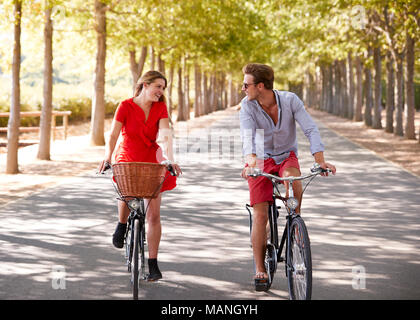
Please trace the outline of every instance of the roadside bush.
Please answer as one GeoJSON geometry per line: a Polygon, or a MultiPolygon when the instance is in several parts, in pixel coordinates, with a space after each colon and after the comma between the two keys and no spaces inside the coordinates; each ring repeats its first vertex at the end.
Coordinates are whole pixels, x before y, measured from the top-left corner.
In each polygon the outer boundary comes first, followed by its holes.
{"type": "Polygon", "coordinates": [[[71,115],[69,118],[69,122],[76,121],[85,121],[90,119],[91,113],[91,98],[85,97],[83,98],[65,98],[60,100],[54,104],[53,109],[59,111],[72,111],[71,115]]]}

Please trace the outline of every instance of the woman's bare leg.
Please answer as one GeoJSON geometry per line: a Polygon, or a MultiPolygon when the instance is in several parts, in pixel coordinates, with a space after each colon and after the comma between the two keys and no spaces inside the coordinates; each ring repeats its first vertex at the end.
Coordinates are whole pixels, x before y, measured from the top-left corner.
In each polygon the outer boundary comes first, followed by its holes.
{"type": "Polygon", "coordinates": [[[127,223],[129,214],[130,212],[125,202],[123,201],[118,201],[118,205],[119,221],[120,223],[125,224],[127,223]]]}
{"type": "Polygon", "coordinates": [[[161,197],[161,193],[157,198],[150,200],[145,200],[145,207],[148,208],[146,215],[147,225],[147,239],[148,245],[149,259],[156,259],[158,254],[158,250],[160,242],[161,236],[161,228],[160,213],[161,197]]]}

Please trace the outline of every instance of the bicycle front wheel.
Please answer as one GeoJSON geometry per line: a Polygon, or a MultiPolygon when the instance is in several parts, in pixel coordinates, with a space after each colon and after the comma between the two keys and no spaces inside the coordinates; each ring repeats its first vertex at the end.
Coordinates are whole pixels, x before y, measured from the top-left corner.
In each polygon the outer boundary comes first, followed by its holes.
{"type": "Polygon", "coordinates": [[[288,249],[287,272],[290,300],[310,300],[312,291],[312,264],[310,242],[306,226],[303,220],[300,216],[295,216],[292,221],[290,228],[290,244],[288,249]]]}
{"type": "Polygon", "coordinates": [[[134,224],[134,232],[133,251],[131,272],[132,272],[133,297],[134,300],[138,300],[139,275],[139,247],[140,223],[138,219],[135,219],[134,224]]]}

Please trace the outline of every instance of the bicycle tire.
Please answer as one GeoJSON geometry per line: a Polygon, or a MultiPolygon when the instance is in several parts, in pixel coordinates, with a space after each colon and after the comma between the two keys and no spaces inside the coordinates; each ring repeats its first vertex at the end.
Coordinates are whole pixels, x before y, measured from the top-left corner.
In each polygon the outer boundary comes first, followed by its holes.
{"type": "Polygon", "coordinates": [[[267,244],[265,259],[265,264],[269,277],[269,284],[270,288],[273,281],[277,266],[277,256],[275,248],[273,244],[267,244]]]}
{"type": "Polygon", "coordinates": [[[132,241],[133,238],[132,233],[132,228],[131,219],[129,219],[127,223],[127,228],[125,238],[125,257],[127,261],[127,270],[130,274],[131,272],[131,261],[133,248],[132,241]]]}
{"type": "Polygon", "coordinates": [[[310,300],[312,291],[312,264],[310,242],[306,226],[303,220],[300,216],[296,216],[292,220],[290,227],[290,246],[288,247],[287,270],[287,274],[289,290],[289,295],[291,300],[310,300]]]}
{"type": "Polygon", "coordinates": [[[133,244],[134,248],[133,249],[132,264],[133,264],[131,269],[132,271],[132,277],[133,295],[133,299],[138,300],[139,275],[139,247],[140,223],[138,219],[135,219],[134,224],[134,239],[133,244]]]}
{"type": "Polygon", "coordinates": [[[270,288],[273,281],[274,275],[276,271],[277,267],[277,254],[276,249],[278,246],[278,230],[277,221],[278,213],[276,213],[276,209],[274,205],[270,205],[268,210],[268,214],[269,222],[267,233],[267,245],[266,249],[265,260],[266,270],[269,276],[269,280],[270,288]]]}
{"type": "Polygon", "coordinates": [[[145,259],[145,224],[143,223],[141,224],[140,233],[140,237],[139,235],[140,243],[140,265],[141,275],[142,279],[146,279],[145,259]]]}

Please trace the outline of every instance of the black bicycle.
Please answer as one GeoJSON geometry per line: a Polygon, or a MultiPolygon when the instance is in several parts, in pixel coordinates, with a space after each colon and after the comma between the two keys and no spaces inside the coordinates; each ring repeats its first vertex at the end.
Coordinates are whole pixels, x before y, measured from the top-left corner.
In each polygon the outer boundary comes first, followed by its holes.
{"type": "Polygon", "coordinates": [[[131,276],[132,291],[134,300],[138,300],[139,281],[146,279],[145,255],[146,235],[146,229],[145,227],[147,210],[144,199],[152,199],[157,197],[165,178],[166,169],[173,175],[175,175],[172,165],[169,162],[165,164],[147,163],[133,162],[123,163],[107,164],[104,171],[108,169],[112,169],[113,176],[111,180],[118,196],[117,199],[126,203],[130,211],[124,240],[126,264],[131,276]]]}
{"type": "MultiPolygon", "coordinates": [[[[269,205],[268,212],[269,230],[268,230],[265,260],[265,266],[268,276],[268,282],[263,290],[267,291],[270,289],[277,267],[278,262],[285,262],[285,269],[288,282],[289,296],[291,300],[310,300],[312,291],[312,261],[309,235],[305,224],[301,216],[295,211],[299,204],[301,199],[295,198],[293,192],[293,181],[310,179],[303,190],[302,194],[311,181],[318,175],[324,172],[330,172],[319,167],[316,163],[311,169],[311,173],[305,176],[293,177],[281,177],[263,172],[255,168],[253,173],[249,174],[250,177],[256,177],[263,176],[269,179],[273,185],[273,203],[269,205]],[[278,226],[277,222],[279,215],[279,210],[281,207],[276,205],[276,200],[281,200],[284,204],[287,212],[285,227],[280,242],[279,241],[278,226]],[[282,196],[279,189],[279,185],[284,181],[289,181],[289,194],[288,198],[282,196]],[[282,255],[285,244],[285,259],[282,255]]],[[[246,208],[249,214],[250,228],[250,232],[252,232],[252,214],[250,209],[250,205],[246,204],[246,208]]]]}

